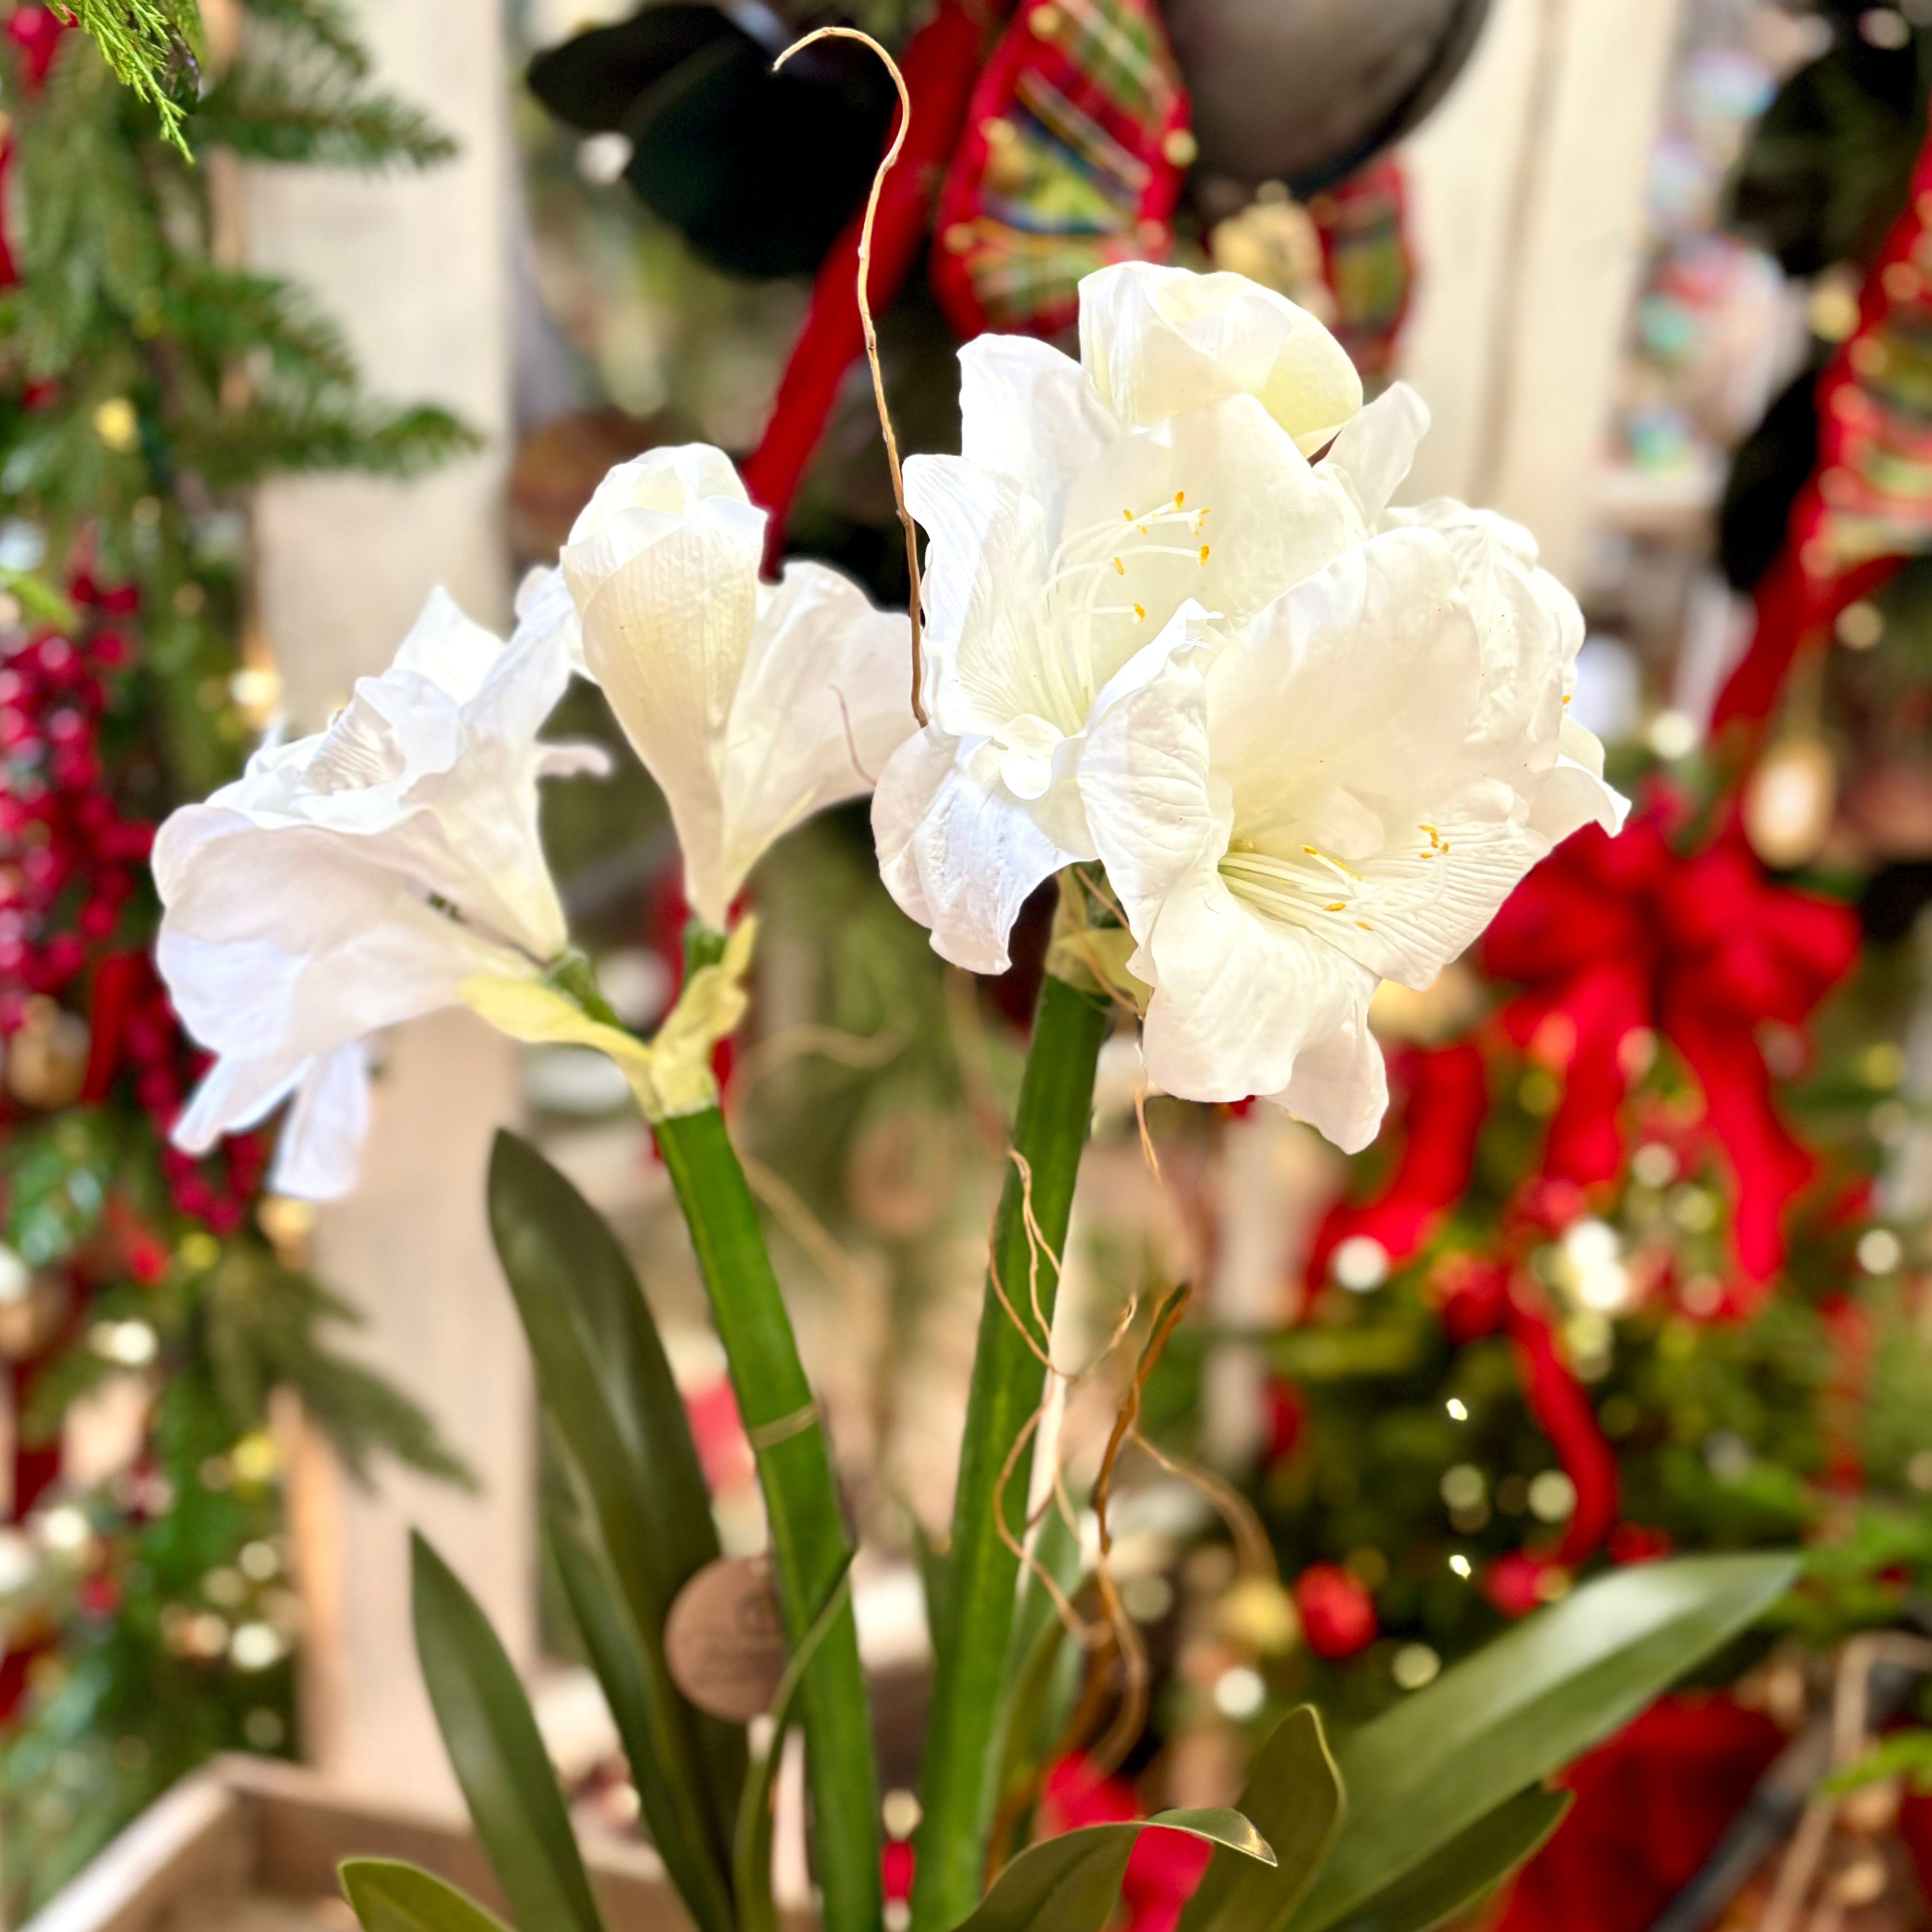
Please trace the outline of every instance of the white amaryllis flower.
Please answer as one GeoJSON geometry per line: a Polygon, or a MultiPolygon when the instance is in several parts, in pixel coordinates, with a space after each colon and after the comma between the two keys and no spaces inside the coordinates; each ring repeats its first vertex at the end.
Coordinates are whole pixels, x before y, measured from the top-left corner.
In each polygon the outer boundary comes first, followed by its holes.
{"type": "Polygon", "coordinates": [[[538,843],[537,782],[541,776],[602,766],[602,754],[541,744],[536,737],[570,675],[566,644],[555,625],[521,628],[508,645],[435,592],[387,672],[358,682],[352,700],[321,734],[258,752],[240,779],[171,816],[159,832],[152,862],[164,909],[157,962],[189,1032],[218,1058],[174,1130],[178,1144],[200,1154],[224,1133],[254,1124],[292,1094],[272,1184],[287,1192],[329,1198],[352,1186],[368,1112],[364,1041],[373,1031],[463,1001],[464,983],[486,979],[536,980],[567,949],[566,923],[538,843]]]}
{"type": "Polygon", "coordinates": [[[1583,626],[1574,601],[1536,563],[1528,533],[1497,518],[1445,502],[1388,517],[1387,526],[1238,625],[1193,620],[1186,642],[1112,703],[1091,728],[1078,782],[1100,855],[1138,946],[1129,969],[1152,988],[1142,1041],[1150,1078],[1176,1096],[1211,1101],[1270,1096],[1352,1152],[1372,1138],[1387,1103],[1383,1062],[1366,1023],[1369,1000],[1383,978],[1422,988],[1478,936],[1524,874],[1559,840],[1588,821],[1618,830],[1624,802],[1603,782],[1601,747],[1566,714],[1583,626]]]}
{"type": "Polygon", "coordinates": [[[728,457],[706,445],[655,449],[610,471],[575,524],[560,562],[580,623],[584,656],[634,746],[667,796],[685,859],[687,896],[700,919],[720,932],[746,875],[773,842],[818,811],[870,790],[884,761],[910,730],[908,620],[874,610],[856,585],[822,564],[791,562],[776,587],[759,581],[766,517],[750,501],[728,457]]]}
{"type": "Polygon", "coordinates": [[[883,874],[903,908],[930,928],[941,954],[976,971],[1004,970],[1008,931],[1022,901],[1052,871],[1098,850],[1076,778],[1087,734],[1119,679],[1144,682],[1167,653],[1186,646],[1185,608],[1198,604],[1238,625],[1366,537],[1408,464],[1424,418],[1413,394],[1399,388],[1364,411],[1358,377],[1340,346],[1305,310],[1241,278],[1131,263],[1102,270],[1082,284],[1081,361],[1026,338],[985,336],[962,350],[962,454],[914,457],[906,466],[908,500],[930,537],[926,581],[928,728],[900,748],[882,776],[873,812],[883,874]]]}

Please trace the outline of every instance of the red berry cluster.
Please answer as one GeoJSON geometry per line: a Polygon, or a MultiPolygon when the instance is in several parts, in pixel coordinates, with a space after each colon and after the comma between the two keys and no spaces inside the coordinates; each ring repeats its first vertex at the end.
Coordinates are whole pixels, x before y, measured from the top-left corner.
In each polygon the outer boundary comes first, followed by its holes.
{"type": "MultiPolygon", "coordinates": [[[[109,680],[130,662],[131,649],[122,633],[104,627],[79,645],[58,633],[40,633],[0,647],[0,1032],[13,1032],[30,997],[58,995],[83,971],[91,952],[113,934],[152,842],[153,826],[123,818],[103,784],[98,730],[109,698],[109,680]]],[[[132,593],[109,593],[100,599],[105,610],[128,598],[132,593]]]]}
{"type": "MultiPolygon", "coordinates": [[[[133,590],[100,590],[82,577],[70,588],[70,601],[98,612],[102,621],[76,640],[51,632],[0,641],[0,1039],[18,1032],[36,999],[58,998],[72,1009],[84,1004],[92,1030],[87,1097],[101,1099],[111,1082],[126,1077],[136,1102],[165,1135],[206,1063],[188,1040],[145,956],[146,933],[133,946],[114,945],[152,846],[154,826],[124,815],[107,786],[98,736],[119,678],[134,663],[134,646],[115,622],[134,614],[138,600],[133,590]]],[[[264,1178],[267,1150],[258,1135],[231,1138],[219,1158],[200,1162],[170,1146],[163,1150],[162,1170],[176,1208],[224,1236],[239,1228],[264,1178]]]]}

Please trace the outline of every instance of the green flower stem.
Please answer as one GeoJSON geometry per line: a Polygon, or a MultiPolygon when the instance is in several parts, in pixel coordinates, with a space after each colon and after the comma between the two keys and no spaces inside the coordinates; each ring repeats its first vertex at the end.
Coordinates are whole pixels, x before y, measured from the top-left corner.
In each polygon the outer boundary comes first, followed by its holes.
{"type": "MultiPolygon", "coordinates": [[[[655,1136],[690,1230],[744,1424],[754,1448],[769,1520],[780,1600],[790,1642],[801,1644],[844,1572],[851,1551],[827,1445],[746,1182],[717,1108],[658,1121],[655,1136]]],[[[880,1923],[880,1802],[868,1704],[849,1602],[824,1638],[799,1690],[807,1744],[818,1880],[823,1891],[825,1932],[872,1932],[880,1923]]]]}
{"type": "MultiPolygon", "coordinates": [[[[1016,1328],[989,1276],[985,1295],[962,1452],[948,1562],[950,1641],[938,1656],[922,1778],[923,1809],[912,1904],[915,1932],[942,1932],[964,1920],[979,1903],[995,1797],[993,1741],[1016,1592],[1018,1559],[999,1535],[994,1514],[1001,1471],[1042,1394],[1040,1358],[1016,1328]]],[[[1097,1056],[1112,1021],[1108,1003],[1048,974],[1042,984],[1013,1134],[1013,1147],[1030,1172],[1030,1190],[1016,1163],[1009,1162],[994,1228],[992,1252],[1000,1282],[1016,1310],[1029,1312],[1029,1283],[1036,1263],[1040,1306],[1050,1322],[1059,1280],[1052,1261],[1038,1253],[1024,1221],[1028,1192],[1036,1231],[1056,1256],[1064,1251],[1076,1179],[1089,1127],[1097,1056]]],[[[1022,1535],[1032,1464],[1031,1445],[1016,1460],[999,1505],[1015,1535],[1022,1535]]]]}

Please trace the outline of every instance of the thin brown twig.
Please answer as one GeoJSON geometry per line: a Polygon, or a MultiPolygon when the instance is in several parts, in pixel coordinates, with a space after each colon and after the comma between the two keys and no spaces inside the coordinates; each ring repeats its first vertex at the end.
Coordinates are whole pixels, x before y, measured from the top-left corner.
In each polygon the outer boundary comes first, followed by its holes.
{"type": "Polygon", "coordinates": [[[1132,1441],[1166,1472],[1196,1489],[1217,1510],[1236,1540],[1239,1567],[1244,1574],[1275,1579],[1280,1575],[1272,1546],[1256,1511],[1239,1492],[1208,1470],[1164,1451],[1142,1432],[1136,1422],[1132,1431],[1132,1441]]]}
{"type": "Polygon", "coordinates": [[[909,130],[912,106],[904,78],[893,58],[877,40],[856,28],[828,25],[808,33],[786,49],[774,63],[775,70],[800,51],[819,40],[834,38],[856,40],[870,49],[886,67],[897,90],[901,110],[895,137],[875,172],[862,219],[858,251],[856,292],[867,358],[889,461],[898,515],[904,532],[910,583],[909,609],[911,666],[911,709],[922,728],[930,722],[922,699],[921,586],[916,526],[907,505],[899,454],[886,400],[868,293],[872,235],[877,208],[886,178],[899,158],[909,130]]]}

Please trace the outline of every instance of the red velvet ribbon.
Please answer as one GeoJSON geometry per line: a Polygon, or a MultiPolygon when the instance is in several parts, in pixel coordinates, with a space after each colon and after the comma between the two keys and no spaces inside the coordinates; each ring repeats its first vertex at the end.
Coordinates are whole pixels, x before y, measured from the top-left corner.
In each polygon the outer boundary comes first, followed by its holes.
{"type": "Polygon", "coordinates": [[[1575,1503],[1555,1557],[1561,1564],[1574,1564],[1600,1545],[1617,1524],[1619,1481],[1616,1458],[1597,1421],[1591,1399],[1566,1362],[1541,1292],[1532,1280],[1500,1261],[1460,1255],[1437,1271],[1436,1283],[1446,1333],[1459,1344],[1501,1331],[1509,1341],[1527,1406],[1575,1490],[1575,1503]]]}
{"type": "MultiPolygon", "coordinates": [[[[867,291],[875,316],[889,304],[912,269],[925,242],[933,197],[961,136],[989,28],[996,28],[1006,7],[980,0],[943,0],[938,14],[908,43],[900,64],[912,105],[904,150],[881,190],[874,220],[867,291]]],[[[864,337],[856,292],[863,208],[856,213],[819,267],[808,315],[782,377],[772,412],[758,445],[740,466],[749,496],[768,512],[767,565],[776,564],[790,506],[848,370],[863,352],[864,337]]]]}
{"type": "Polygon", "coordinates": [[[1856,958],[1858,928],[1850,908],[1768,883],[1740,838],[1731,835],[1688,860],[1674,854],[1654,817],[1637,819],[1614,840],[1592,827],[1570,838],[1528,875],[1502,910],[1484,943],[1484,964],[1494,975],[1525,985],[1502,1015],[1511,1036],[1564,1074],[1564,1093],[1550,1130],[1544,1171],[1585,1185],[1613,1178],[1621,1168],[1624,1137],[1619,1115],[1629,1079],[1630,1051],[1647,1028],[1670,1039],[1701,1085],[1708,1124],[1732,1171],[1734,1244],[1738,1262],[1754,1282],[1768,1282],[1784,1260],[1784,1212],[1814,1173],[1814,1162],[1778,1118],[1756,1029],[1766,1022],[1799,1024],[1856,958]]]}
{"type": "Polygon", "coordinates": [[[1478,1135],[1489,1101],[1481,1052],[1466,1041],[1444,1047],[1415,1050],[1406,1056],[1396,1070],[1407,1084],[1402,1148],[1393,1172],[1381,1191],[1366,1202],[1337,1202],[1326,1215],[1310,1250],[1306,1280],[1312,1290],[1325,1281],[1334,1252],[1344,1240],[1361,1235],[1373,1239],[1395,1264],[1416,1253],[1463,1193],[1471,1178],[1478,1135]]]}

